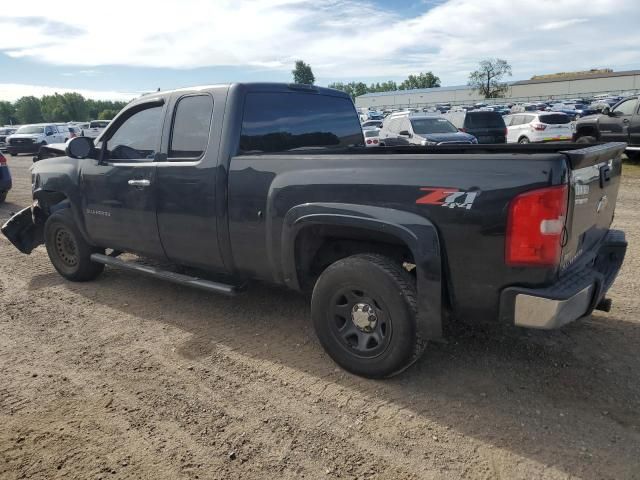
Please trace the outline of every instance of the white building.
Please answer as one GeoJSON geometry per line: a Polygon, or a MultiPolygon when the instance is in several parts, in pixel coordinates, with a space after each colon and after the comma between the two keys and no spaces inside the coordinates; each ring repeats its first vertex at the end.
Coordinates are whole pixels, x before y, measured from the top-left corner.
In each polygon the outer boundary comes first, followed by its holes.
{"type": "MultiPolygon", "coordinates": [[[[640,70],[605,73],[584,73],[557,79],[544,79],[509,82],[509,87],[504,99],[494,99],[498,103],[503,102],[507,99],[513,101],[529,101],[546,100],[550,98],[572,98],[602,94],[628,94],[640,91],[640,70]]],[[[438,103],[471,104],[486,100],[480,95],[466,86],[453,86],[424,89],[404,90],[390,92],[370,93],[355,98],[356,107],[368,108],[425,106],[438,103]]]]}

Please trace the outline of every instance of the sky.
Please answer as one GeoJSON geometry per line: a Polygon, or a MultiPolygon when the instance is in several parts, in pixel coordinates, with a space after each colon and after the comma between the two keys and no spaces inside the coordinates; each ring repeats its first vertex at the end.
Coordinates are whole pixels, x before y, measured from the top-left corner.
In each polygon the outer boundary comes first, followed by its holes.
{"type": "Polygon", "coordinates": [[[336,81],[401,81],[409,75],[432,70],[445,86],[466,84],[468,75],[483,58],[504,57],[513,67],[513,80],[529,79],[532,75],[595,68],[640,69],[640,1],[636,0],[255,0],[136,0],[61,4],[35,0],[24,0],[6,5],[0,10],[0,100],[14,100],[22,95],[77,91],[90,98],[128,100],[145,92],[197,85],[241,81],[290,81],[294,61],[300,58],[311,65],[319,86],[336,81]]]}

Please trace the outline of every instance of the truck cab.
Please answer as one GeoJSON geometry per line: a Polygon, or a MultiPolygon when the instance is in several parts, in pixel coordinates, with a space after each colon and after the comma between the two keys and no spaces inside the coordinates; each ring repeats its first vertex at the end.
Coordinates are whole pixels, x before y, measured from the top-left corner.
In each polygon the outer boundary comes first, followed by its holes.
{"type": "Polygon", "coordinates": [[[592,143],[597,141],[608,142],[624,142],[629,143],[626,150],[629,157],[635,159],[640,158],[640,104],[638,96],[631,96],[620,101],[603,114],[585,117],[577,121],[576,126],[575,140],[579,142],[592,143]]]}

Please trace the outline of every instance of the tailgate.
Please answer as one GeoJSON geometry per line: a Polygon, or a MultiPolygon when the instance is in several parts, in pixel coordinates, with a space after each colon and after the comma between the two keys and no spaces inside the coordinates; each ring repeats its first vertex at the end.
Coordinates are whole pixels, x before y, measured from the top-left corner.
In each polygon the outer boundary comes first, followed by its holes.
{"type": "Polygon", "coordinates": [[[563,248],[560,268],[561,274],[585,254],[594,252],[597,246],[607,233],[613,220],[619,185],[622,165],[622,154],[626,146],[626,143],[607,143],[609,144],[596,145],[581,149],[561,152],[568,157],[571,170],[569,182],[570,190],[566,228],[566,242],[563,248]]]}

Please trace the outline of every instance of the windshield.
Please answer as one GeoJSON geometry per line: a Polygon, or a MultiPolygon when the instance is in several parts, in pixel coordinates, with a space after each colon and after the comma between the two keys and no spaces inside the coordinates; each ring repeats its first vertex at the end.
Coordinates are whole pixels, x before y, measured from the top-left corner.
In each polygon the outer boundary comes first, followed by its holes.
{"type": "Polygon", "coordinates": [[[44,130],[44,127],[38,126],[23,126],[18,129],[16,133],[19,134],[42,134],[44,130]]]}
{"type": "Polygon", "coordinates": [[[415,134],[420,134],[449,133],[453,133],[458,131],[455,126],[445,119],[441,118],[423,118],[419,119],[411,119],[411,123],[415,134]]]}

